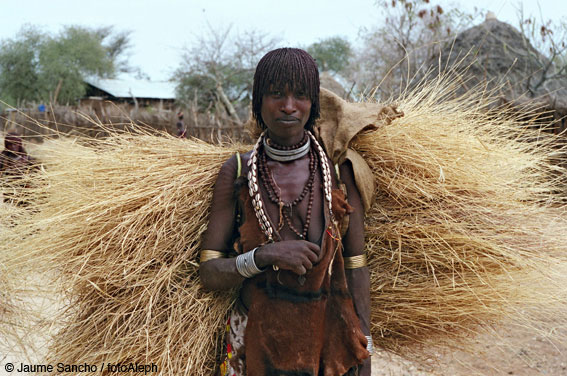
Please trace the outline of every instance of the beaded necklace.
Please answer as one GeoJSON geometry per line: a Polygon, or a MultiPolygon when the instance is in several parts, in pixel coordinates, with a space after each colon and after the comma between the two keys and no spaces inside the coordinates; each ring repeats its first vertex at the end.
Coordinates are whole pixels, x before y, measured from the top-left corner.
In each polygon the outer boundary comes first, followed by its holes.
{"type": "Polygon", "coordinates": [[[310,137],[309,139],[308,131],[304,131],[303,138],[296,144],[289,146],[285,145],[281,145],[277,143],[271,139],[267,137],[264,138],[264,144],[266,144],[275,149],[280,150],[293,150],[298,149],[302,147],[309,142],[310,137]]]}
{"type": "Polygon", "coordinates": [[[269,199],[279,207],[279,213],[280,217],[278,227],[278,231],[282,229],[285,222],[292,231],[301,239],[306,239],[311,217],[314,196],[313,185],[314,180],[317,170],[317,154],[310,148],[309,153],[310,160],[309,163],[309,177],[302,191],[297,198],[289,202],[284,202],[280,194],[280,190],[275,181],[269,167],[267,160],[266,153],[260,153],[258,165],[260,175],[260,179],[268,194],[269,199]],[[306,216],[302,232],[296,229],[291,220],[292,216],[293,207],[299,204],[305,197],[309,192],[309,198],[306,216]]]}
{"type": "Polygon", "coordinates": [[[265,207],[259,187],[259,165],[261,165],[261,171],[263,183],[267,190],[271,200],[280,206],[280,229],[284,220],[292,230],[301,238],[305,238],[309,227],[310,211],[313,199],[313,183],[317,168],[317,159],[321,167],[323,178],[324,198],[328,206],[329,214],[333,218],[331,203],[331,178],[327,158],[322,148],[313,135],[308,130],[306,132],[313,146],[310,156],[310,177],[300,196],[290,203],[283,203],[275,189],[275,183],[267,182],[265,180],[273,180],[265,162],[265,152],[262,148],[265,137],[265,132],[260,136],[254,147],[248,163],[249,168],[248,177],[248,181],[249,193],[252,200],[253,207],[261,229],[266,235],[269,242],[274,241],[274,235],[276,231],[271,224],[264,208],[265,207]],[[286,215],[283,209],[286,205],[290,208],[300,202],[305,196],[310,191],[310,203],[308,203],[308,217],[301,233],[291,225],[291,212],[286,215]]]}
{"type": "Polygon", "coordinates": [[[269,138],[265,137],[263,141],[263,149],[265,153],[272,159],[277,161],[282,162],[292,161],[300,158],[307,154],[311,150],[310,145],[310,139],[305,131],[302,141],[295,145],[289,146],[278,145],[269,138]]]}

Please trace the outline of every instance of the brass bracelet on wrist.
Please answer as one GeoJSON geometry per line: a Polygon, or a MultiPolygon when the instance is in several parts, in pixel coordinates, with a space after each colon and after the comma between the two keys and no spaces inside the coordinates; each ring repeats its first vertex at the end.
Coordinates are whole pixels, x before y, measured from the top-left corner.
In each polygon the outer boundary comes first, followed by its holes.
{"type": "Polygon", "coordinates": [[[349,257],[345,257],[344,260],[344,268],[347,269],[354,269],[361,268],[367,266],[367,259],[366,254],[362,254],[360,255],[349,257]]]}
{"type": "Polygon", "coordinates": [[[211,250],[201,250],[200,253],[200,263],[214,259],[221,258],[226,258],[226,253],[221,251],[211,250]]]}

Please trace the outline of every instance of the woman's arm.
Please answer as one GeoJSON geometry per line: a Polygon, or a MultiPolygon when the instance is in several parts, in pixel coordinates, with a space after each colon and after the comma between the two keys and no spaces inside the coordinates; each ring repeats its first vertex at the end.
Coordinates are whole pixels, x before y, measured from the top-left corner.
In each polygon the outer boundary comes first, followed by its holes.
{"type": "MultiPolygon", "coordinates": [[[[231,240],[234,229],[236,201],[234,195],[234,183],[237,172],[237,164],[236,157],[232,157],[221,168],[214,188],[208,227],[204,234],[200,250],[226,251],[231,249],[231,240]]],[[[320,249],[318,245],[302,240],[288,240],[268,244],[258,247],[255,253],[255,264],[261,269],[274,265],[284,270],[289,270],[301,276],[313,267],[319,259],[320,249]]],[[[244,279],[238,272],[236,266],[236,258],[216,258],[200,263],[200,277],[204,288],[210,290],[223,290],[232,288],[241,284],[244,279]]]]}
{"type": "MultiPolygon", "coordinates": [[[[201,250],[210,250],[219,251],[227,253],[231,248],[231,240],[235,224],[235,219],[236,201],[234,195],[234,182],[237,177],[237,163],[236,156],[234,156],[224,163],[220,170],[214,187],[208,226],[203,236],[201,246],[201,250]]],[[[199,268],[201,281],[205,289],[212,290],[223,290],[232,288],[241,284],[244,279],[236,270],[235,258],[215,258],[201,263],[199,268]]]]}
{"type": "MultiPolygon", "coordinates": [[[[357,265],[349,266],[348,263],[355,255],[360,260],[365,251],[364,236],[364,210],[360,195],[355,183],[351,162],[347,161],[340,166],[341,181],[345,184],[347,190],[348,202],[354,209],[349,218],[349,227],[343,239],[344,254],[345,260],[345,272],[349,291],[351,293],[356,312],[359,318],[362,330],[365,336],[370,336],[370,283],[368,267],[357,265]]],[[[371,373],[371,363],[369,357],[359,369],[359,376],[369,376],[371,373]]]]}

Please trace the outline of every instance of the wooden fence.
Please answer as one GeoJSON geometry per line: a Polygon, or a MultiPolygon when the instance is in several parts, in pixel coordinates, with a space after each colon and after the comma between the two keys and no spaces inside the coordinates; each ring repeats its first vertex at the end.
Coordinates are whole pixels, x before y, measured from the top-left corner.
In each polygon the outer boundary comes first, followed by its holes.
{"type": "MultiPolygon", "coordinates": [[[[102,109],[90,106],[79,107],[63,106],[48,107],[43,112],[36,108],[10,109],[0,114],[0,131],[15,131],[26,138],[38,141],[47,136],[55,134],[80,135],[91,137],[103,137],[109,134],[105,128],[115,130],[125,130],[132,129],[133,125],[149,130],[155,130],[175,135],[177,134],[176,124],[177,120],[176,111],[164,109],[133,109],[128,106],[117,105],[113,104],[102,109]]],[[[207,114],[199,113],[188,116],[184,119],[188,137],[195,137],[208,142],[215,143],[231,141],[250,142],[250,136],[241,124],[236,124],[227,117],[217,114],[207,114]]]]}

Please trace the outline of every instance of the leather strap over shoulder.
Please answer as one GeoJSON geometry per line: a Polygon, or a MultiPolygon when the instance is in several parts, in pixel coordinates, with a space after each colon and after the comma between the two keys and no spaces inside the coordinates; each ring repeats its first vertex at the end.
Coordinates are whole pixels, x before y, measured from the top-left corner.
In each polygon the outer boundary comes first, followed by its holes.
{"type": "MultiPolygon", "coordinates": [[[[342,181],[341,179],[339,166],[336,162],[334,165],[336,176],[338,188],[343,192],[345,200],[346,200],[348,204],[348,193],[346,187],[346,186],[342,181]]],[[[345,214],[342,218],[340,222],[339,226],[341,237],[345,236],[349,226],[350,220],[349,214],[345,214]]]]}
{"type": "Polygon", "coordinates": [[[241,157],[239,152],[236,152],[235,155],[237,162],[237,169],[236,178],[240,177],[242,172],[242,162],[241,157]]]}
{"type": "Polygon", "coordinates": [[[375,183],[374,182],[374,174],[362,156],[350,148],[346,150],[345,159],[351,162],[353,169],[355,183],[359,191],[365,212],[369,210],[372,205],[374,198],[375,183]]]}

